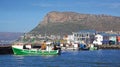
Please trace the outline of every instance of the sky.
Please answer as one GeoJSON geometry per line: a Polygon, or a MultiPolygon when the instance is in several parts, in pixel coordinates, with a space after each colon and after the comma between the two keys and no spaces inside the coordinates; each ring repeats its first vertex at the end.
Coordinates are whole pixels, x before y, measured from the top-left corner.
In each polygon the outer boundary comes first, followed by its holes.
{"type": "Polygon", "coordinates": [[[41,21],[42,21],[45,15],[49,12],[53,11],[66,12],[71,11],[69,12],[74,12],[86,14],[95,14],[99,15],[100,14],[104,14],[113,16],[117,16],[120,17],[120,0],[0,0],[0,32],[23,32],[25,33],[30,31],[37,26],[40,22],[41,21]]]}

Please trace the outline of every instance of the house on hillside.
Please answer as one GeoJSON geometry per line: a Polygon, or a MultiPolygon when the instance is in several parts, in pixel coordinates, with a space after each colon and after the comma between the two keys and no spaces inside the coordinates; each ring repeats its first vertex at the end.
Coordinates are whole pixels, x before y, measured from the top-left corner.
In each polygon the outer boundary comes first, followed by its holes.
{"type": "Polygon", "coordinates": [[[79,43],[83,43],[83,42],[87,44],[89,44],[93,43],[94,37],[96,33],[96,31],[94,30],[82,30],[78,32],[73,32],[73,36],[74,42],[79,43]]]}

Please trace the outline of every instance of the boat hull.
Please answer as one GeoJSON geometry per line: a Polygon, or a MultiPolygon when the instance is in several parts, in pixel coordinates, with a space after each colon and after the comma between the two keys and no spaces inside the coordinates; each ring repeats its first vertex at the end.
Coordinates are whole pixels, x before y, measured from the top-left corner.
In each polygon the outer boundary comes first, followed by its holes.
{"type": "Polygon", "coordinates": [[[59,54],[59,50],[53,50],[49,51],[36,49],[21,49],[13,47],[12,46],[13,53],[16,55],[58,55],[59,54]]]}
{"type": "Polygon", "coordinates": [[[98,48],[96,47],[90,47],[89,50],[98,50],[98,48]]]}

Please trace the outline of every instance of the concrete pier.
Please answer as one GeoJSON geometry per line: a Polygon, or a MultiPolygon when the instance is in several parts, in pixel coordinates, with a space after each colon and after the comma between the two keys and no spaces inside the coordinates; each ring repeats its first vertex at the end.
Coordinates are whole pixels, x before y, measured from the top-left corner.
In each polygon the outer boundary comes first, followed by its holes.
{"type": "Polygon", "coordinates": [[[0,55],[7,54],[13,54],[12,47],[10,46],[0,46],[0,55]]]}
{"type": "Polygon", "coordinates": [[[98,45],[98,47],[97,45],[98,49],[120,49],[120,45],[98,45]]]}

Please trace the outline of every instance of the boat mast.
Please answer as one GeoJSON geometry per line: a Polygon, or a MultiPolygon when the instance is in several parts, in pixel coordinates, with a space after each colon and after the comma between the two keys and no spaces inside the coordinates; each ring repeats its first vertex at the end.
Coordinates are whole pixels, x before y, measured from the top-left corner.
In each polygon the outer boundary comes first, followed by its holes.
{"type": "MultiPolygon", "coordinates": [[[[48,29],[46,25],[45,30],[45,40],[47,40],[47,31],[48,29]]],[[[47,19],[47,26],[50,21],[49,14],[46,16],[48,16],[47,19]]]]}

